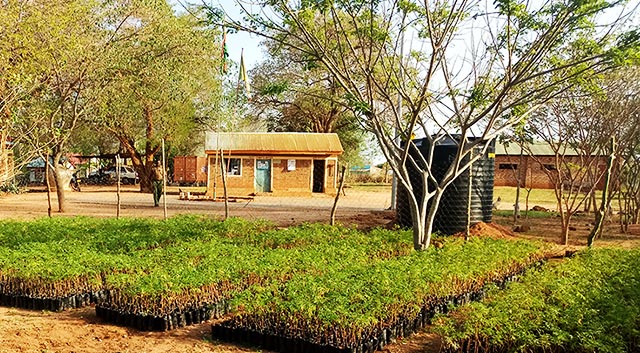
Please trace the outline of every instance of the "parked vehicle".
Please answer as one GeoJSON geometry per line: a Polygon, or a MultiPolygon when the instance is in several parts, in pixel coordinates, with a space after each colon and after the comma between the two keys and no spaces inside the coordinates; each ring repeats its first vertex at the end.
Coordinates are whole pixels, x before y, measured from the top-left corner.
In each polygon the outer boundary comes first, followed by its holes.
{"type": "MultiPolygon", "coordinates": [[[[116,182],[116,166],[111,166],[99,170],[94,172],[91,172],[85,181],[88,184],[112,184],[116,182]]],[[[121,166],[120,173],[120,179],[121,183],[128,184],[135,184],[139,183],[139,176],[137,172],[130,166],[121,166]]]]}
{"type": "Polygon", "coordinates": [[[79,192],[81,191],[79,178],[77,177],[77,173],[73,173],[72,177],[70,181],[70,185],[74,191],[78,191],[79,192]]]}
{"type": "MultiPolygon", "coordinates": [[[[139,183],[139,178],[138,174],[132,167],[128,166],[120,166],[120,179],[122,183],[129,184],[135,184],[139,183]]],[[[116,166],[112,166],[107,168],[103,172],[103,174],[108,175],[109,179],[116,180],[116,166]]]]}

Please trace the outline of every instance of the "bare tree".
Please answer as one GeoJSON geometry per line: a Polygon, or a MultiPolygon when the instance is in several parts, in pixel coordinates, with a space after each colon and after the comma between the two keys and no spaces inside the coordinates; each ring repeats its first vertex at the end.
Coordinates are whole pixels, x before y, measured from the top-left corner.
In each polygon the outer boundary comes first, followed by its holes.
{"type": "Polygon", "coordinates": [[[596,27],[593,23],[602,12],[620,4],[597,1],[552,1],[538,2],[507,0],[496,1],[494,5],[472,0],[452,1],[286,1],[256,1],[254,7],[238,0],[244,20],[225,19],[226,25],[266,36],[303,53],[325,67],[344,90],[348,106],[358,115],[363,125],[374,134],[401,187],[408,191],[415,249],[424,249],[429,247],[434,218],[445,188],[486,152],[487,142],[532,113],[541,105],[574,84],[583,76],[605,71],[621,62],[613,58],[627,55],[627,48],[637,45],[637,37],[625,35],[617,39],[616,23],[596,27]],[[458,150],[448,170],[440,180],[431,171],[434,147],[446,137],[457,142],[458,150]],[[414,133],[425,136],[429,143],[428,152],[421,155],[410,138],[414,133]],[[399,48],[404,45],[402,32],[414,38],[408,55],[399,56],[399,48]],[[420,193],[415,192],[409,168],[416,170],[424,188],[420,193]],[[468,159],[470,152],[480,146],[481,152],[468,159]],[[397,109],[399,95],[402,108],[397,109]],[[471,134],[480,138],[467,139],[471,134]]]}
{"type": "Polygon", "coordinates": [[[605,183],[602,197],[599,206],[594,193],[592,200],[595,212],[594,228],[590,237],[591,241],[601,235],[604,218],[610,213],[612,200],[621,193],[625,201],[625,206],[620,205],[623,224],[630,220],[626,216],[635,212],[627,209],[626,205],[631,205],[632,200],[638,199],[637,187],[637,158],[640,145],[640,95],[639,68],[637,65],[628,69],[621,70],[603,78],[601,91],[599,91],[591,106],[592,115],[589,120],[597,121],[602,125],[591,127],[604,135],[599,139],[602,144],[604,140],[613,138],[616,142],[606,150],[612,158],[609,175],[609,182],[605,183]]]}
{"type": "Polygon", "coordinates": [[[543,160],[544,157],[536,156],[529,148],[528,152],[555,185],[555,192],[562,222],[563,242],[568,244],[571,219],[580,208],[590,202],[594,209],[594,226],[588,240],[589,244],[601,233],[605,214],[610,208],[611,201],[619,190],[619,179],[627,162],[639,145],[640,129],[638,125],[637,83],[633,82],[634,70],[625,69],[619,72],[610,72],[606,75],[585,80],[581,85],[564,93],[561,98],[549,103],[529,121],[536,137],[546,143],[553,152],[552,160],[543,160]],[[602,190],[602,197],[598,201],[595,190],[602,190]]]}

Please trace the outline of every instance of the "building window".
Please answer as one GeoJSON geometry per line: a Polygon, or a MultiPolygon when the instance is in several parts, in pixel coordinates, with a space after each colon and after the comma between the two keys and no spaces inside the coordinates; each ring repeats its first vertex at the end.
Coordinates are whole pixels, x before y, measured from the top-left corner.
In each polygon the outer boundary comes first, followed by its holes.
{"type": "Polygon", "coordinates": [[[224,158],[225,168],[227,172],[227,175],[232,176],[240,176],[241,174],[241,159],[239,158],[224,158]]]}
{"type": "Polygon", "coordinates": [[[512,164],[507,163],[503,164],[499,164],[498,169],[503,170],[517,170],[518,168],[518,164],[512,164]]]}
{"type": "Polygon", "coordinates": [[[552,164],[543,164],[542,167],[543,170],[551,171],[556,170],[556,166],[552,164]]]}

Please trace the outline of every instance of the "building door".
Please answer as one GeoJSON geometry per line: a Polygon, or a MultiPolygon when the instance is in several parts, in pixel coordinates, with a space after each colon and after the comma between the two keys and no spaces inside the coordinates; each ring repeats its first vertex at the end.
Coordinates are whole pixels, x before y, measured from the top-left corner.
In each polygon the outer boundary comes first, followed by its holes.
{"type": "Polygon", "coordinates": [[[313,182],[312,191],[318,193],[323,193],[325,188],[325,176],[326,160],[313,160],[313,182]]]}
{"type": "Polygon", "coordinates": [[[271,192],[271,161],[267,159],[257,159],[256,162],[255,185],[256,192],[271,192]]]}

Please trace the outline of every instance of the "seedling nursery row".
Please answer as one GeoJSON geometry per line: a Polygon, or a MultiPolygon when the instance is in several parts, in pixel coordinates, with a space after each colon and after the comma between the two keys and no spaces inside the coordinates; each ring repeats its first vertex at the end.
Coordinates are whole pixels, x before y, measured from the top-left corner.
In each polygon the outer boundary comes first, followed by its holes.
{"type": "Polygon", "coordinates": [[[375,230],[365,233],[352,228],[310,224],[280,230],[267,223],[230,219],[223,222],[199,216],[181,216],[164,221],[133,219],[54,218],[26,222],[0,221],[0,303],[4,305],[56,311],[95,303],[97,315],[110,322],[145,330],[168,330],[224,316],[225,320],[211,329],[218,339],[254,343],[285,352],[319,351],[371,352],[422,327],[435,313],[448,311],[449,305],[483,297],[486,285],[508,281],[544,259],[547,249],[542,243],[506,239],[474,238],[468,241],[455,238],[446,239],[442,248],[418,252],[412,250],[411,233],[404,231],[375,230]]]}

